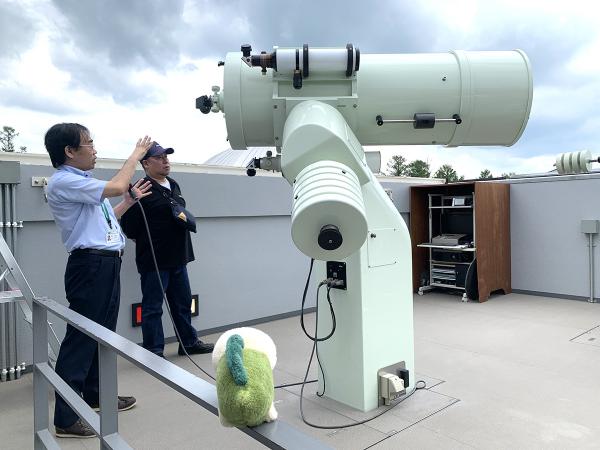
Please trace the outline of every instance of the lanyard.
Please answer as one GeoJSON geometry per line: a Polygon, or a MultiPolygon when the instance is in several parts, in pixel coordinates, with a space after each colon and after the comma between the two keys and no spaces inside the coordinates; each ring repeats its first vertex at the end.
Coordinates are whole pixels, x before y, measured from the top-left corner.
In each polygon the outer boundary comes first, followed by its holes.
{"type": "Polygon", "coordinates": [[[103,201],[101,204],[101,208],[103,212],[105,218],[108,224],[110,229],[112,230],[112,222],[109,216],[108,211],[103,201]]]}

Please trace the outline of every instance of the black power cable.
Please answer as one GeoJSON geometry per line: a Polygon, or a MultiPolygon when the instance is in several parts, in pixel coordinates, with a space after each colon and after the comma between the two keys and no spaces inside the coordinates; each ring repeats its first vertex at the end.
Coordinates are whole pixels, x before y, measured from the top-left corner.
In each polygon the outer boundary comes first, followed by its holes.
{"type": "MultiPolygon", "coordinates": [[[[140,201],[130,192],[130,194],[139,206],[141,211],[147,235],[155,269],[161,290],[163,294],[163,300],[165,304],[178,341],[186,356],[191,362],[195,366],[204,374],[214,381],[216,381],[215,377],[198,365],[188,353],[184,346],[178,330],[175,324],[160,275],[150,232],[144,209],[140,201]]],[[[282,388],[295,386],[303,384],[315,383],[318,380],[309,380],[311,381],[306,381],[295,383],[284,384],[275,386],[274,388],[282,388]]],[[[312,271],[312,264],[314,260],[311,260],[311,264],[303,299],[305,298],[308,287],[308,285],[312,271]]]]}
{"type": "MultiPolygon", "coordinates": [[[[330,296],[331,287],[335,284],[332,280],[325,280],[318,285],[317,292],[317,299],[315,319],[315,330],[314,337],[309,335],[305,330],[303,321],[301,322],[303,330],[308,337],[313,341],[313,346],[310,357],[302,384],[300,395],[300,411],[303,422],[312,427],[322,429],[335,429],[348,428],[364,424],[373,420],[388,412],[413,395],[418,390],[426,388],[426,382],[422,380],[417,381],[412,391],[397,401],[391,406],[383,411],[367,419],[357,422],[345,424],[325,426],[313,423],[307,420],[303,408],[303,395],[305,387],[313,357],[316,353],[318,363],[321,370],[323,383],[323,393],[317,391],[316,395],[321,398],[325,393],[325,377],[322,366],[319,359],[318,350],[318,343],[330,338],[335,331],[335,316],[332,303],[330,296]],[[332,330],[326,338],[318,338],[318,300],[319,302],[318,291],[323,284],[327,284],[327,298],[332,316],[333,325],[332,330]],[[420,382],[423,385],[419,386],[420,382]]],[[[313,259],[311,260],[311,272],[312,268],[313,259]]],[[[304,297],[303,299],[302,307],[304,307],[304,297]]],[[[308,279],[306,286],[308,287],[308,279]]]]}
{"type": "MultiPolygon", "coordinates": [[[[300,400],[300,411],[303,422],[312,427],[322,429],[336,429],[347,428],[364,424],[379,417],[388,412],[414,394],[417,390],[424,389],[426,385],[425,381],[421,380],[417,381],[412,391],[389,408],[365,420],[348,424],[325,426],[315,424],[308,421],[304,415],[303,406],[303,395],[306,384],[313,383],[318,380],[313,380],[307,381],[308,375],[313,357],[316,353],[318,363],[323,377],[323,392],[319,394],[317,391],[317,396],[322,397],[325,392],[325,377],[322,366],[319,359],[317,344],[330,338],[334,334],[336,327],[336,322],[335,315],[330,295],[331,284],[327,280],[320,283],[317,289],[316,304],[315,327],[315,332],[314,337],[309,335],[304,326],[304,306],[314,262],[312,258],[303,296],[301,312],[301,325],[302,329],[309,339],[313,340],[313,346],[303,381],[298,383],[292,383],[275,386],[275,388],[281,388],[301,385],[300,400]],[[319,290],[323,285],[327,285],[327,299],[329,304],[332,317],[332,329],[328,336],[319,339],[317,335],[318,329],[318,296],[319,290]],[[423,385],[419,387],[419,383],[423,383],[423,385]]],[[[139,200],[132,195],[139,206],[141,211],[149,242],[154,265],[163,296],[163,300],[165,304],[175,332],[178,341],[191,363],[212,380],[216,381],[214,377],[207,372],[194,361],[186,350],[174,321],[172,314],[161,279],[149,228],[144,209],[139,200]]]]}
{"type": "Polygon", "coordinates": [[[142,215],[148,238],[154,265],[161,290],[163,296],[163,300],[165,304],[175,332],[178,341],[185,354],[190,361],[195,366],[207,376],[216,381],[214,377],[197,364],[191,357],[186,350],[176,325],[175,324],[163,284],[162,283],[153,245],[150,231],[144,209],[139,200],[133,196],[140,208],[142,215]]]}

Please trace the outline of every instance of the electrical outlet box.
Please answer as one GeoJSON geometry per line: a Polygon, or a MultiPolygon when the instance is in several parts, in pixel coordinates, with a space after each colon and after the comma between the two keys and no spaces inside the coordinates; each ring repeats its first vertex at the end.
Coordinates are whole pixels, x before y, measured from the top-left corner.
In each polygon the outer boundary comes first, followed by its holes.
{"type": "Polygon", "coordinates": [[[47,185],[48,179],[47,177],[39,176],[41,177],[35,176],[34,175],[31,179],[31,186],[34,187],[43,187],[47,185]]]}
{"type": "Polygon", "coordinates": [[[582,233],[591,234],[595,234],[599,233],[600,229],[600,221],[598,220],[581,220],[581,231],[582,233]]]}
{"type": "Polygon", "coordinates": [[[410,382],[409,377],[409,372],[406,368],[405,360],[400,362],[383,368],[377,371],[378,383],[378,406],[385,405],[389,405],[391,401],[396,399],[406,394],[406,390],[409,386],[410,382]]]}
{"type": "Polygon", "coordinates": [[[3,161],[0,165],[0,183],[5,184],[16,184],[20,183],[20,161],[3,161]]]}
{"type": "Polygon", "coordinates": [[[406,393],[405,385],[404,384],[404,380],[397,375],[392,373],[380,373],[379,376],[379,392],[381,396],[381,400],[385,405],[389,405],[392,400],[396,400],[398,398],[402,395],[406,393]]]}
{"type": "Polygon", "coordinates": [[[347,288],[346,267],[346,263],[342,262],[328,261],[326,264],[327,278],[329,278],[342,281],[342,285],[333,287],[335,289],[339,289],[346,290],[347,288]]]}

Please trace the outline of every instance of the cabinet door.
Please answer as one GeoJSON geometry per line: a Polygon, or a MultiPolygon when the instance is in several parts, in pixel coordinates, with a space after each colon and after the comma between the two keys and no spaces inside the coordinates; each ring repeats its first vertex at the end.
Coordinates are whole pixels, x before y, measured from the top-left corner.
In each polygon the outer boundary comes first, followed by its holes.
{"type": "Polygon", "coordinates": [[[479,301],[486,301],[492,291],[502,289],[506,294],[511,292],[510,269],[510,210],[509,205],[510,185],[503,183],[480,182],[475,184],[475,215],[476,249],[479,297],[479,301]]]}

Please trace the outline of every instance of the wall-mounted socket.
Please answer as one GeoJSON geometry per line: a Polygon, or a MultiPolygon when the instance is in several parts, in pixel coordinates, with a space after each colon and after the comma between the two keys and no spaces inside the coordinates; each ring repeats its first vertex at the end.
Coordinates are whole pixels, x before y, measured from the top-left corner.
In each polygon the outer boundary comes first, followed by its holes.
{"type": "Polygon", "coordinates": [[[48,181],[47,177],[37,177],[33,176],[31,180],[31,186],[34,187],[41,187],[46,186],[48,181]]]}

